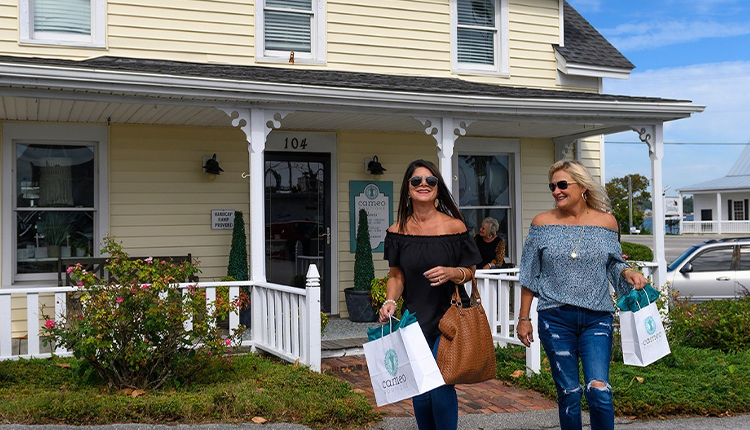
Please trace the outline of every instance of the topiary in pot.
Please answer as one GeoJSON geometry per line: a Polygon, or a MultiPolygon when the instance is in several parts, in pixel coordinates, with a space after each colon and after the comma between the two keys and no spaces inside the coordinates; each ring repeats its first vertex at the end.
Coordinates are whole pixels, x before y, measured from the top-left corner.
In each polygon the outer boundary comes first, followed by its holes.
{"type": "MultiPolygon", "coordinates": [[[[230,277],[237,281],[248,281],[248,265],[247,244],[243,214],[241,211],[235,211],[234,221],[227,273],[227,277],[230,277]]],[[[243,302],[248,304],[240,308],[240,324],[248,328],[250,327],[251,318],[250,314],[249,299],[243,302]]],[[[249,297],[250,293],[248,287],[241,287],[242,292],[249,297]]]]}
{"type": "Polygon", "coordinates": [[[365,210],[361,209],[359,213],[359,219],[356,240],[354,274],[354,287],[345,289],[345,297],[350,320],[360,322],[371,322],[377,320],[377,314],[371,306],[370,291],[371,282],[374,277],[374,268],[367,215],[365,210]]]}

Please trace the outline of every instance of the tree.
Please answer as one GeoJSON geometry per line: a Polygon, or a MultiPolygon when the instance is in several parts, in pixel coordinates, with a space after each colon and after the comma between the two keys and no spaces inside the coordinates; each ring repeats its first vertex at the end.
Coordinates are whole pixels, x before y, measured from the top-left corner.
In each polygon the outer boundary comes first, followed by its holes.
{"type": "Polygon", "coordinates": [[[693,196],[683,196],[683,214],[689,214],[693,213],[694,209],[693,204],[693,196]]]}
{"type": "Polygon", "coordinates": [[[245,228],[242,211],[235,211],[234,224],[233,228],[227,275],[238,281],[244,281],[248,280],[248,261],[245,228]]]}
{"type": "Polygon", "coordinates": [[[628,177],[631,177],[632,204],[633,214],[633,225],[637,226],[642,225],[644,216],[644,211],[651,208],[651,194],[647,191],[649,186],[649,180],[645,176],[638,174],[631,174],[623,177],[611,179],[606,185],[606,190],[611,202],[613,214],[618,222],[619,227],[622,232],[629,232],[629,213],[628,190],[628,177]]]}

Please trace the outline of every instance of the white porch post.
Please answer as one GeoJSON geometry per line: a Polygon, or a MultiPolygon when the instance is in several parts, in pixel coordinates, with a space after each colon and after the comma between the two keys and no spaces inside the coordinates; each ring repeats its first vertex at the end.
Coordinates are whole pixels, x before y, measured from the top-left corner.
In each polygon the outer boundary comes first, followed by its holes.
{"type": "Polygon", "coordinates": [[[679,234],[682,235],[684,230],[683,229],[683,216],[684,218],[683,210],[684,212],[683,203],[683,196],[681,192],[678,192],[678,209],[679,223],[678,221],[679,234]]]}
{"type": "Polygon", "coordinates": [[[453,157],[455,142],[457,138],[466,134],[466,128],[474,121],[468,120],[459,120],[449,117],[444,117],[440,118],[415,118],[425,126],[425,133],[432,136],[436,140],[438,152],[439,167],[441,174],[449,187],[452,194],[455,194],[456,185],[452,170],[453,164],[453,157]]]}
{"type": "Polygon", "coordinates": [[[661,288],[666,279],[665,234],[665,226],[664,203],[662,173],[663,143],[663,123],[659,123],[644,125],[634,125],[633,130],[637,132],[641,141],[648,144],[651,162],[652,178],[652,229],[654,245],[654,257],[657,264],[653,273],[653,285],[657,288],[661,288]]]}
{"type": "Polygon", "coordinates": [[[717,192],[716,197],[717,210],[716,213],[717,233],[722,235],[722,203],[721,192],[717,192]]]}

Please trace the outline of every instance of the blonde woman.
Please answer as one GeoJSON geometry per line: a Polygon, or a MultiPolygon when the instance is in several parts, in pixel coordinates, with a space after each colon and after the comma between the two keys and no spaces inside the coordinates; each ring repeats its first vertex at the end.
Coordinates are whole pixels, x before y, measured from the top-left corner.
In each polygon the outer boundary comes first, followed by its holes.
{"type": "Polygon", "coordinates": [[[552,375],[557,389],[560,425],[563,430],[581,429],[581,396],[585,394],[589,408],[592,429],[614,429],[614,412],[611,388],[609,384],[609,367],[612,343],[612,322],[614,309],[609,292],[609,281],[613,284],[618,295],[628,294],[632,288],[642,289],[647,282],[641,274],[633,270],[623,261],[616,220],[610,213],[609,201],[602,186],[595,182],[581,162],[561,161],[552,165],[548,173],[549,185],[556,208],[535,216],[523,249],[520,267],[520,282],[522,286],[522,297],[516,333],[522,343],[527,346],[533,341],[532,324],[529,314],[533,297],[538,297],[538,331],[541,342],[550,361],[552,375]],[[583,369],[585,386],[580,386],[579,359],[583,369]]]}

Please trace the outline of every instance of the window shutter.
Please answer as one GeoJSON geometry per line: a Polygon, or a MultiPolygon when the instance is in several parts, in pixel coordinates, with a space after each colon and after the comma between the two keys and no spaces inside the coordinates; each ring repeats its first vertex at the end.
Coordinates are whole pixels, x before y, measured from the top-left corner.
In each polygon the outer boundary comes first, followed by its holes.
{"type": "Polygon", "coordinates": [[[47,32],[68,33],[88,35],[91,34],[91,0],[34,0],[31,2],[33,21],[33,32],[47,32]]]}
{"type": "Polygon", "coordinates": [[[312,31],[313,9],[312,0],[266,0],[266,8],[274,8],[265,10],[265,49],[270,50],[306,52],[311,52],[312,42],[311,44],[312,31]]]}
{"type": "Polygon", "coordinates": [[[748,220],[749,219],[748,212],[748,203],[749,203],[748,199],[744,199],[744,220],[748,220]]]}
{"type": "MultiPolygon", "coordinates": [[[[733,203],[731,199],[729,200],[728,201],[728,217],[727,219],[731,221],[733,218],[733,203]]],[[[719,219],[718,221],[720,221],[719,219]]]]}
{"type": "Polygon", "coordinates": [[[457,0],[457,56],[458,62],[493,65],[495,56],[495,36],[496,32],[495,13],[495,0],[457,0]]]}

